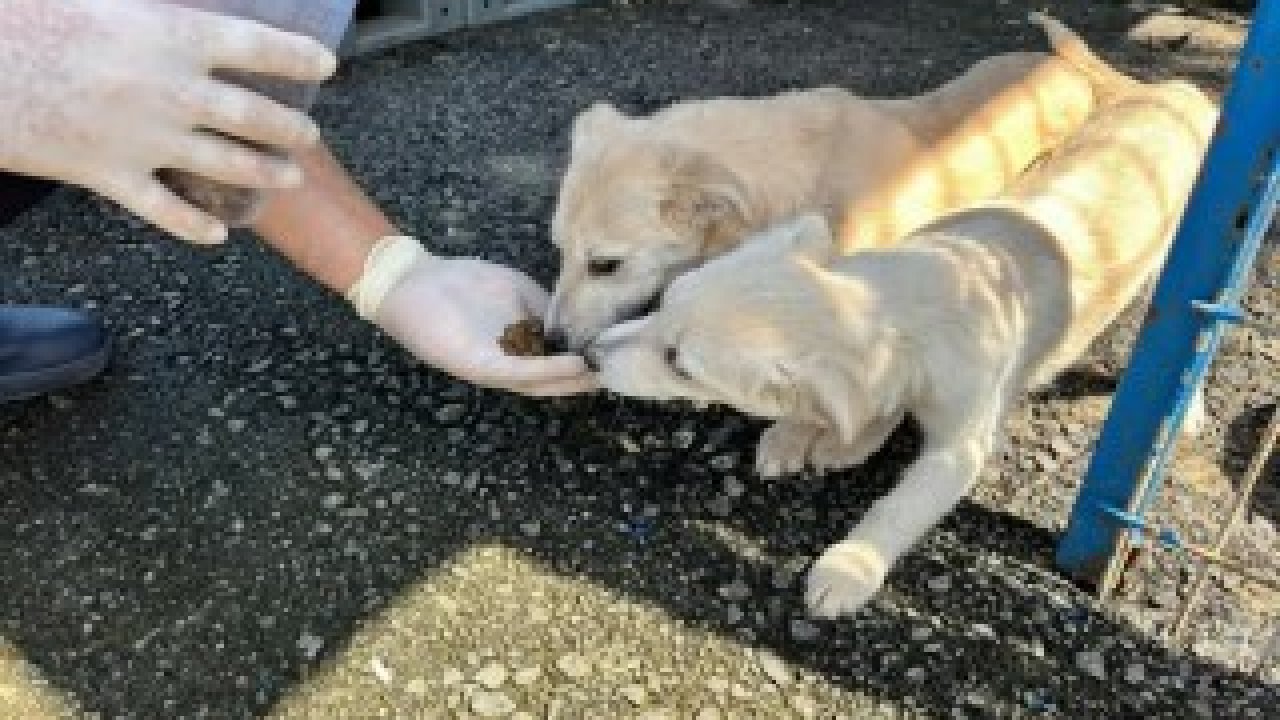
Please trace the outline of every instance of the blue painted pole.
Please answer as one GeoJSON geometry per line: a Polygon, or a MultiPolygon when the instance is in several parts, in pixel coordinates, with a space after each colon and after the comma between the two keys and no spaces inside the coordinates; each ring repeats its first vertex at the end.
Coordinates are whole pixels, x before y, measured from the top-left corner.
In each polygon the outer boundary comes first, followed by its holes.
{"type": "Polygon", "coordinates": [[[1280,181],[1280,0],[1260,1],[1222,106],[1220,119],[1130,359],[1113,400],[1057,554],[1058,567],[1081,580],[1101,582],[1099,590],[1105,595],[1121,549],[1141,530],[1146,509],[1158,493],[1178,428],[1194,389],[1199,386],[1216,351],[1224,325],[1242,316],[1237,305],[1275,207],[1280,181]]]}

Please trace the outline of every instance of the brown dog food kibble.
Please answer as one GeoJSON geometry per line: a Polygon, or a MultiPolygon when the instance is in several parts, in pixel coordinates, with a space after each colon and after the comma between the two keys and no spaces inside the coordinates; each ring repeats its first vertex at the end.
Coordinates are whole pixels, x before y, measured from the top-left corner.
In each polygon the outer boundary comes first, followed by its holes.
{"type": "Polygon", "coordinates": [[[527,318],[520,322],[507,326],[499,340],[499,344],[507,355],[518,356],[542,356],[547,354],[544,339],[541,332],[541,324],[533,319],[527,318]]]}

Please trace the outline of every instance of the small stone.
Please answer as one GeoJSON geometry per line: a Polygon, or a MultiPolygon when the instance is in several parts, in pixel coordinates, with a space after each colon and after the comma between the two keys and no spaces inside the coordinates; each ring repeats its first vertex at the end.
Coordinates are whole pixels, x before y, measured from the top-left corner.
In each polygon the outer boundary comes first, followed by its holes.
{"type": "Polygon", "coordinates": [[[529,521],[521,524],[520,528],[523,534],[529,537],[537,537],[540,533],[541,526],[539,521],[529,521]]]}
{"type": "Polygon", "coordinates": [[[498,663],[494,662],[487,665],[475,674],[475,681],[487,690],[495,690],[501,687],[507,679],[508,673],[505,667],[498,663]]]}
{"type": "Polygon", "coordinates": [[[391,684],[394,677],[392,671],[385,663],[381,657],[374,655],[370,661],[370,670],[378,680],[387,685],[391,684]]]}
{"type": "Polygon", "coordinates": [[[733,469],[736,465],[737,460],[734,455],[728,454],[722,454],[714,457],[709,461],[709,465],[714,469],[721,471],[727,471],[733,469]]]}
{"type": "Polygon", "coordinates": [[[1127,682],[1131,684],[1143,684],[1145,681],[1145,669],[1143,665],[1135,663],[1128,666],[1125,671],[1124,677],[1127,682]]]}
{"type": "Polygon", "coordinates": [[[787,590],[795,583],[796,573],[791,572],[788,568],[779,567],[774,569],[771,575],[771,581],[772,587],[776,590],[787,590]]]}
{"type": "Polygon", "coordinates": [[[428,686],[426,680],[422,678],[414,678],[407,683],[405,687],[405,691],[410,694],[420,696],[426,695],[428,692],[428,686]]]}
{"type": "Polygon", "coordinates": [[[291,396],[279,396],[278,401],[282,408],[287,410],[296,408],[298,404],[297,399],[291,396]]]}
{"type": "Polygon", "coordinates": [[[1048,453],[1038,451],[1031,454],[1038,470],[1049,473],[1056,472],[1060,467],[1059,463],[1048,453]]]}
{"type": "Polygon", "coordinates": [[[951,587],[951,580],[949,576],[941,575],[929,579],[928,584],[929,589],[934,592],[947,592],[951,587]]]}
{"type": "Polygon", "coordinates": [[[720,711],[717,707],[708,706],[699,710],[695,717],[695,720],[721,720],[722,716],[720,711]]]}
{"type": "Polygon", "coordinates": [[[707,502],[707,508],[714,516],[722,518],[730,516],[733,511],[732,499],[726,495],[718,495],[707,502]]]}
{"type": "Polygon", "coordinates": [[[762,651],[756,656],[761,669],[770,679],[776,685],[783,688],[787,687],[793,680],[791,672],[787,665],[774,653],[767,651],[762,651]]]}
{"type": "Polygon", "coordinates": [[[329,446],[320,446],[314,449],[313,454],[316,460],[323,462],[330,458],[335,452],[334,448],[329,446]]]}
{"type": "Polygon", "coordinates": [[[1022,693],[1023,705],[1029,710],[1036,713],[1042,713],[1047,711],[1050,707],[1046,694],[1043,690],[1029,690],[1022,693]]]}
{"type": "Polygon", "coordinates": [[[911,640],[918,643],[923,642],[931,637],[933,632],[932,628],[925,626],[920,626],[912,629],[911,634],[911,640]]]}
{"type": "Polygon", "coordinates": [[[1079,669],[1094,678],[1100,680],[1105,680],[1107,677],[1105,662],[1101,654],[1095,651],[1083,651],[1076,654],[1076,664],[1079,669]]]}
{"type": "Polygon", "coordinates": [[[436,411],[435,416],[436,420],[443,424],[450,424],[458,421],[462,418],[466,411],[465,405],[457,404],[446,404],[436,411]]]}
{"type": "Polygon", "coordinates": [[[537,667],[528,667],[516,671],[513,676],[513,681],[516,685],[523,686],[527,686],[532,684],[538,680],[542,673],[541,668],[537,667]]]}
{"type": "Polygon", "coordinates": [[[484,718],[505,717],[515,711],[517,705],[505,693],[480,690],[472,694],[470,704],[471,711],[477,715],[484,718]]]}
{"type": "Polygon", "coordinates": [[[793,619],[790,625],[790,631],[793,638],[800,642],[810,642],[814,640],[819,636],[820,632],[819,628],[811,622],[801,619],[793,619]]]}
{"type": "Polygon", "coordinates": [[[465,677],[461,671],[455,668],[448,668],[442,673],[441,680],[441,685],[445,687],[453,687],[461,684],[465,677]]]}
{"type": "Polygon", "coordinates": [[[570,678],[577,679],[586,676],[591,670],[591,662],[581,655],[576,653],[568,653],[560,658],[557,662],[557,668],[565,675],[570,678]]]}
{"type": "Polygon", "coordinates": [[[984,623],[976,623],[971,626],[974,634],[980,637],[988,639],[995,639],[997,636],[991,626],[984,623]]]}
{"type": "Polygon", "coordinates": [[[730,498],[739,498],[745,493],[746,487],[744,483],[735,476],[729,476],[724,479],[723,487],[725,495],[730,498]]]}
{"type": "Polygon", "coordinates": [[[305,631],[298,639],[297,644],[298,648],[308,660],[314,659],[323,647],[324,643],[323,639],[315,635],[305,631]]]}
{"type": "Polygon", "coordinates": [[[620,689],[620,694],[630,702],[633,706],[640,707],[644,706],[648,701],[648,692],[642,685],[628,685],[620,689]]]}
{"type": "Polygon", "coordinates": [[[641,448],[630,436],[623,435],[619,437],[619,444],[621,445],[625,452],[632,453],[636,453],[640,452],[641,448]]]}
{"type": "Polygon", "coordinates": [[[341,493],[334,492],[325,495],[321,501],[322,506],[327,509],[334,509],[342,505],[345,500],[345,496],[341,493]]]}
{"type": "Polygon", "coordinates": [[[726,609],[726,622],[731,625],[736,625],[742,621],[744,617],[744,612],[737,604],[731,604],[726,609]]]}
{"type": "Polygon", "coordinates": [[[789,698],[789,704],[803,719],[808,720],[817,716],[817,706],[815,702],[811,697],[803,695],[796,695],[789,698]]]}
{"type": "Polygon", "coordinates": [[[717,592],[722,598],[730,602],[738,603],[748,599],[751,595],[751,589],[741,580],[736,580],[731,583],[720,587],[717,592]]]}

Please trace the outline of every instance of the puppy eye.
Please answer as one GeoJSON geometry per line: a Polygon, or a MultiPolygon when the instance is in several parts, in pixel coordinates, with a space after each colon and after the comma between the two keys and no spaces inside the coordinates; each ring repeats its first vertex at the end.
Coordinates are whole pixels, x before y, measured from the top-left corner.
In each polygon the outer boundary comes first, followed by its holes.
{"type": "Polygon", "coordinates": [[[667,347],[664,353],[664,360],[669,369],[677,376],[685,380],[691,380],[690,374],[678,363],[679,357],[676,347],[667,347]]]}
{"type": "Polygon", "coordinates": [[[622,260],[618,258],[595,258],[588,261],[588,271],[590,275],[597,277],[609,276],[614,274],[621,268],[622,260]]]}

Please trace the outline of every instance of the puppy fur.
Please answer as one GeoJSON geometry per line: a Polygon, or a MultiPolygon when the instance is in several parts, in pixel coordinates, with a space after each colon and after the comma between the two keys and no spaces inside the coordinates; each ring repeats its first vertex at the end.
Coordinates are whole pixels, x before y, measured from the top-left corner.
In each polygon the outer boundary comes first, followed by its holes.
{"type": "Polygon", "coordinates": [[[1027,389],[1047,381],[1078,357],[1161,267],[1218,114],[1213,103],[1190,84],[1172,82],[1144,88],[1097,112],[1044,163],[1025,174],[994,200],[948,215],[913,234],[897,247],[840,256],[823,217],[811,214],[756,235],[739,248],[675,280],[656,313],[607,330],[592,349],[605,387],[625,395],[729,404],[745,412],[777,419],[761,439],[757,462],[765,474],[796,470],[808,464],[822,470],[856,466],[879,447],[906,411],[916,417],[926,436],[922,452],[892,491],[874,505],[846,538],[825,551],[809,571],[806,602],[812,613],[827,617],[855,611],[873,595],[896,560],[964,496],[978,476],[1010,406],[1027,389]]]}
{"type": "Polygon", "coordinates": [[[1100,102],[1136,84],[1095,57],[1081,39],[1054,19],[1034,13],[1030,19],[1046,31],[1054,53],[1016,52],[984,59],[960,76],[930,92],[910,98],[863,98],[836,87],[794,91],[766,98],[721,98],[680,103],[646,117],[627,117],[608,104],[595,105],[576,118],[570,153],[550,231],[560,252],[561,268],[546,321],[548,333],[567,349],[579,350],[607,326],[640,315],[676,275],[736,246],[746,235],[801,212],[821,212],[834,224],[842,222],[845,251],[887,245],[943,213],[989,197],[1078,126],[1100,102]]]}

